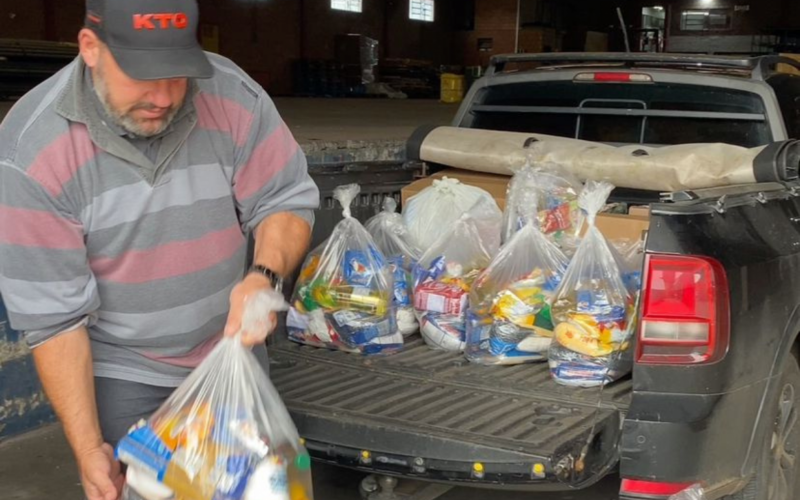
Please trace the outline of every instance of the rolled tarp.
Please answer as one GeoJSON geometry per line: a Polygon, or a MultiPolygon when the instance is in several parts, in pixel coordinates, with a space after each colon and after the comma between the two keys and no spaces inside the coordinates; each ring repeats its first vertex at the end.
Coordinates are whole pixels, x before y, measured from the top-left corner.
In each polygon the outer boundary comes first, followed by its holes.
{"type": "Polygon", "coordinates": [[[800,160],[800,141],[784,141],[761,147],[749,148],[719,143],[707,144],[690,144],[656,147],[637,145],[618,146],[540,134],[532,134],[449,127],[428,127],[419,128],[408,141],[407,153],[409,158],[466,170],[509,175],[527,162],[559,164],[581,180],[606,180],[620,187],[659,191],[676,191],[765,182],[795,181],[800,160]]]}

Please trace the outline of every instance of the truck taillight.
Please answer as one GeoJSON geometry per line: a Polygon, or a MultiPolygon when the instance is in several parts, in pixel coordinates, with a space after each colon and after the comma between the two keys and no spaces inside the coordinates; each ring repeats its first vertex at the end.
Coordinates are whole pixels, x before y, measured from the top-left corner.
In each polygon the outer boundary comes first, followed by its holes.
{"type": "Polygon", "coordinates": [[[624,495],[638,495],[645,496],[649,498],[665,498],[685,490],[693,485],[690,483],[671,483],[648,481],[644,481],[628,479],[622,479],[620,493],[624,495]]]}
{"type": "Polygon", "coordinates": [[[637,351],[637,362],[645,364],[697,364],[718,361],[727,353],[729,339],[729,312],[728,285],[725,272],[720,263],[712,259],[704,257],[653,254],[648,256],[645,263],[645,275],[642,292],[642,318],[640,324],[637,351]]]}

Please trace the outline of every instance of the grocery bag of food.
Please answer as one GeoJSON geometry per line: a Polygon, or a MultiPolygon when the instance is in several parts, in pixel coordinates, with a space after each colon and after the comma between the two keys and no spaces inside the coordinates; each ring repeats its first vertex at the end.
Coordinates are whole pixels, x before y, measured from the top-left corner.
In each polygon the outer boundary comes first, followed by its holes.
{"type": "Polygon", "coordinates": [[[411,284],[411,271],[413,266],[419,259],[421,255],[420,249],[414,244],[404,220],[400,214],[396,212],[397,202],[391,197],[385,197],[383,204],[383,210],[364,224],[367,230],[373,238],[377,247],[387,259],[393,275],[393,294],[392,298],[396,311],[396,319],[398,330],[405,336],[410,335],[417,331],[419,327],[413,310],[413,290],[411,284]]]}
{"type": "MultiPolygon", "coordinates": [[[[502,213],[491,195],[483,189],[461,183],[458,179],[444,177],[433,181],[432,185],[424,189],[406,202],[403,211],[403,216],[413,240],[424,251],[431,247],[441,235],[443,228],[448,228],[479,201],[485,202],[486,210],[492,211],[494,216],[501,218],[502,213]]],[[[485,236],[493,238],[484,242],[488,250],[496,252],[500,245],[500,235],[498,230],[495,237],[493,233],[485,236]]]]}
{"type": "Polygon", "coordinates": [[[595,219],[614,187],[609,183],[589,181],[580,194],[579,203],[587,218],[588,228],[569,265],[551,307],[551,312],[555,326],[554,337],[548,356],[552,376],[558,382],[565,385],[585,387],[602,386],[624,375],[627,370],[623,363],[618,362],[631,347],[629,337],[631,321],[634,313],[634,298],[623,280],[622,271],[612,249],[595,224],[595,219]]]}
{"type": "Polygon", "coordinates": [[[461,352],[465,347],[466,315],[470,287],[480,272],[488,266],[492,257],[486,246],[483,238],[497,236],[501,219],[485,201],[480,200],[467,213],[463,215],[448,228],[443,228],[439,238],[421,257],[413,271],[414,287],[414,307],[420,322],[420,331],[427,344],[436,349],[461,352]],[[494,234],[489,229],[494,221],[494,234]]]}
{"type": "Polygon", "coordinates": [[[516,199],[516,213],[526,213],[525,223],[500,250],[489,266],[479,274],[470,291],[466,336],[466,357],[471,361],[483,364],[518,364],[530,361],[545,361],[553,334],[550,304],[566,269],[568,260],[554,243],[546,238],[539,229],[539,220],[537,216],[537,191],[529,191],[516,199]]]}
{"type": "Polygon", "coordinates": [[[189,500],[312,500],[311,462],[294,425],[277,392],[251,351],[243,345],[239,336],[246,332],[262,331],[269,328],[269,313],[286,307],[282,295],[276,292],[262,292],[247,301],[242,330],[237,336],[224,338],[206,358],[151,417],[136,424],[119,443],[115,451],[117,458],[127,465],[125,498],[152,500],[184,499],[189,500]]]}
{"type": "Polygon", "coordinates": [[[363,225],[351,215],[350,204],[360,191],[358,184],[337,187],[334,191],[334,198],[338,200],[343,208],[344,219],[336,225],[330,237],[307,256],[294,289],[291,307],[287,316],[287,331],[291,340],[309,345],[371,355],[392,353],[402,348],[404,336],[398,331],[393,300],[392,269],[363,225]]]}
{"type": "Polygon", "coordinates": [[[503,226],[503,243],[508,242],[514,234],[524,226],[526,215],[519,201],[526,193],[535,192],[537,196],[537,202],[540,231],[570,256],[577,246],[580,229],[583,223],[583,216],[578,204],[578,197],[582,187],[580,182],[567,171],[555,164],[535,165],[528,163],[514,174],[509,184],[503,226]]]}

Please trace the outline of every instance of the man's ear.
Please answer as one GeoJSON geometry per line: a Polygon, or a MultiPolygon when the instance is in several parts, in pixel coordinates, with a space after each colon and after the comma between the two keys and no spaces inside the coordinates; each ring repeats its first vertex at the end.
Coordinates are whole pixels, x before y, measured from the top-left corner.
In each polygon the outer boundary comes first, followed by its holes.
{"type": "Polygon", "coordinates": [[[85,27],[79,33],[78,38],[79,50],[85,64],[90,68],[95,68],[99,61],[102,42],[94,31],[85,27]]]}

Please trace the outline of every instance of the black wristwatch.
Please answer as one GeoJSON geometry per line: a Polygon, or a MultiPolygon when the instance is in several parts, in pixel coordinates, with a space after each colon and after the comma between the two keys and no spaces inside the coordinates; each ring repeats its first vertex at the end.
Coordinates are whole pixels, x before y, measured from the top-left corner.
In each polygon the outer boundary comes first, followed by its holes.
{"type": "Polygon", "coordinates": [[[248,274],[255,273],[265,276],[270,282],[272,287],[278,292],[282,292],[283,284],[283,277],[272,270],[264,266],[253,264],[248,271],[248,274]]]}

